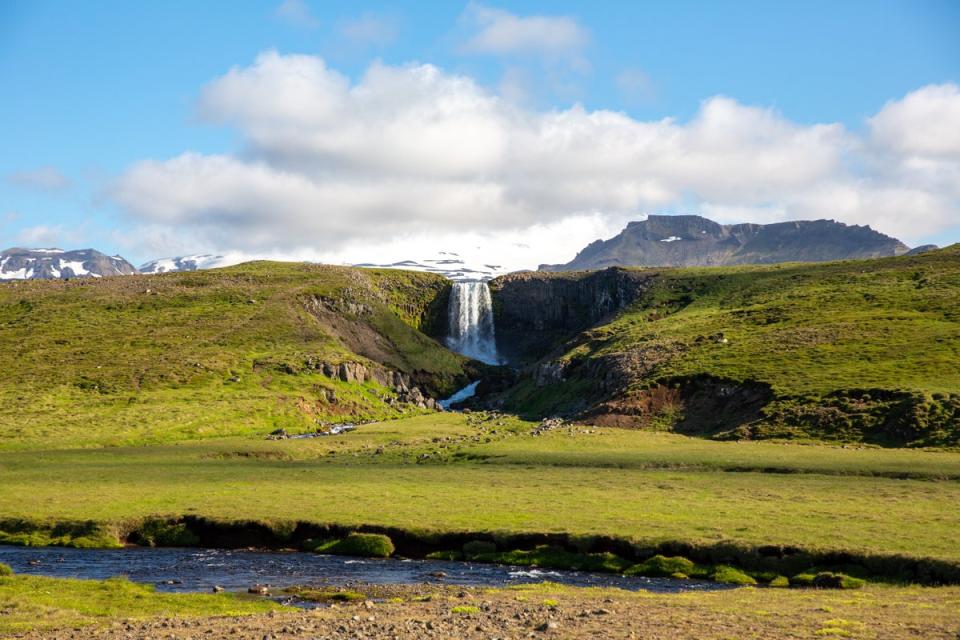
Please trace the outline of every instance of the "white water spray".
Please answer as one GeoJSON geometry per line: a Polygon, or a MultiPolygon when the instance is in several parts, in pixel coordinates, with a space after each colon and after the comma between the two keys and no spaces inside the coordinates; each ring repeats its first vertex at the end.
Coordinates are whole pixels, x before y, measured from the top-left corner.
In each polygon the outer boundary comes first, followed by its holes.
{"type": "Polygon", "coordinates": [[[492,306],[490,290],[485,282],[454,282],[448,309],[449,323],[448,346],[453,350],[472,358],[490,364],[500,364],[496,349],[492,306]]]}

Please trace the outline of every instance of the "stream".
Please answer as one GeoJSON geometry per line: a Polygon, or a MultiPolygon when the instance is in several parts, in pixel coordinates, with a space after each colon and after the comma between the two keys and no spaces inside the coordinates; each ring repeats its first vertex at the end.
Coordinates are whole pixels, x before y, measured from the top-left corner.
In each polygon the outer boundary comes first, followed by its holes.
{"type": "Polygon", "coordinates": [[[727,588],[713,583],[663,578],[628,577],[612,574],[552,570],[479,563],[424,560],[356,558],[308,553],[186,548],[156,548],[134,547],[113,550],[0,546],[0,562],[10,565],[17,574],[89,579],[104,579],[123,574],[135,582],[154,584],[159,592],[210,592],[216,584],[230,591],[246,591],[252,584],[268,584],[276,588],[298,585],[319,585],[336,587],[359,583],[382,584],[415,584],[431,582],[469,586],[494,587],[548,581],[574,586],[598,586],[666,593],[727,588]]]}

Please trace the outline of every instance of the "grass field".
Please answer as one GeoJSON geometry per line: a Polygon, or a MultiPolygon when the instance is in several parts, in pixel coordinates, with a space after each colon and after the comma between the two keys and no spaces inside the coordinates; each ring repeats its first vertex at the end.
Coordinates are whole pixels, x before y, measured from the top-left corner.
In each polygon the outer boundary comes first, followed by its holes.
{"type": "Polygon", "coordinates": [[[268,442],[234,438],[149,447],[0,453],[0,515],[34,521],[91,520],[121,524],[149,516],[200,515],[223,520],[300,521],[349,525],[376,525],[437,532],[463,531],[556,532],[611,535],[644,542],[674,540],[702,543],[731,542],[960,560],[960,547],[954,534],[960,525],[959,482],[871,477],[888,473],[930,478],[956,474],[960,453],[708,442],[669,435],[597,429],[592,433],[529,435],[532,424],[505,418],[483,420],[479,414],[440,414],[365,426],[353,434],[312,440],[268,442]],[[740,467],[803,471],[799,474],[722,471],[740,467]]]}
{"type": "Polygon", "coordinates": [[[234,594],[175,594],[157,593],[152,586],[133,583],[121,577],[103,581],[60,579],[31,576],[0,576],[0,635],[60,628],[76,628],[123,619],[169,616],[194,617],[209,616],[245,615],[281,609],[271,601],[239,597],[234,594]]]}

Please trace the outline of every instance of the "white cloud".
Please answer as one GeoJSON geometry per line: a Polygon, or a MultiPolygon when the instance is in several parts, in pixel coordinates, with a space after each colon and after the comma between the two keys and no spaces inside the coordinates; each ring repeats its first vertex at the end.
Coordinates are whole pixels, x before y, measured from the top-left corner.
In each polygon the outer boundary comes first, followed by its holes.
{"type": "Polygon", "coordinates": [[[579,58],[583,49],[589,41],[589,32],[573,18],[566,16],[517,16],[505,10],[491,7],[472,1],[465,11],[464,20],[476,30],[461,47],[464,52],[495,55],[534,54],[555,57],[579,58]]]}
{"type": "Polygon", "coordinates": [[[20,187],[51,193],[66,191],[71,185],[71,181],[60,171],[56,168],[51,166],[45,166],[34,169],[15,172],[7,176],[8,183],[20,187]]]}
{"type": "Polygon", "coordinates": [[[338,31],[343,38],[357,45],[380,46],[388,45],[396,39],[399,30],[395,20],[372,13],[366,13],[358,17],[343,21],[338,26],[338,31]]]}
{"type": "Polygon", "coordinates": [[[902,155],[926,157],[947,157],[957,159],[960,155],[960,87],[952,84],[926,86],[909,94],[901,100],[888,102],[877,115],[869,119],[869,124],[874,141],[879,145],[902,155]]]}
{"type": "Polygon", "coordinates": [[[310,29],[315,29],[320,25],[320,21],[313,15],[305,0],[283,0],[275,11],[275,15],[280,19],[294,26],[310,29]]]}
{"type": "MultiPolygon", "coordinates": [[[[205,87],[198,109],[206,120],[237,128],[247,145],[239,155],[205,155],[187,152],[171,159],[139,162],[116,181],[110,194],[126,211],[153,229],[176,229],[166,248],[185,238],[183,250],[324,256],[357,255],[357,261],[379,261],[385,246],[404,246],[416,251],[431,239],[459,247],[480,242],[495,263],[520,257],[511,247],[530,237],[526,266],[567,259],[596,236],[599,219],[610,231],[649,212],[703,212],[731,222],[823,218],[868,225],[911,242],[959,223],[960,194],[951,178],[960,172],[960,155],[938,147],[934,162],[898,145],[878,143],[875,122],[898,103],[888,104],[872,122],[870,135],[858,135],[837,124],[800,125],[769,109],[747,106],[727,97],[709,98],[689,122],[636,120],[622,113],[576,107],[545,111],[522,108],[464,77],[427,65],[390,66],[376,63],[355,83],[313,56],[284,56],[267,51],[249,67],[233,69],[205,87]]],[[[922,88],[900,101],[909,105],[922,88]]]]}

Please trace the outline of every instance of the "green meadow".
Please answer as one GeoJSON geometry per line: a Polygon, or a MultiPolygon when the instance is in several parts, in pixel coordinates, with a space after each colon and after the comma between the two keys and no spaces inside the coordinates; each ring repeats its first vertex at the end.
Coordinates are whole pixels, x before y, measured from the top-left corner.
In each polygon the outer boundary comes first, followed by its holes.
{"type": "Polygon", "coordinates": [[[682,436],[610,429],[563,429],[540,436],[530,435],[535,424],[509,418],[485,418],[480,414],[439,414],[363,426],[355,433],[307,440],[257,441],[236,438],[144,447],[0,452],[0,512],[7,518],[36,522],[93,521],[120,529],[146,517],[195,515],[228,521],[303,522],[394,527],[423,532],[526,532],[616,536],[644,543],[674,540],[700,544],[786,545],[818,550],[836,550],[960,561],[960,548],[954,534],[960,524],[960,483],[941,477],[956,477],[960,453],[759,443],[741,444],[695,440],[682,436]]]}

